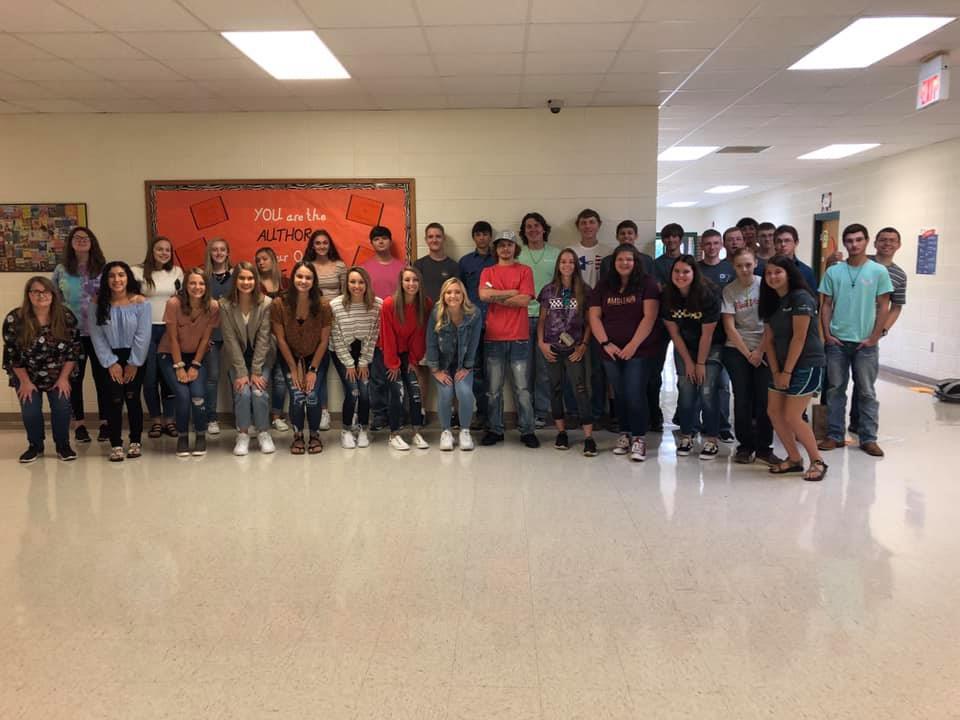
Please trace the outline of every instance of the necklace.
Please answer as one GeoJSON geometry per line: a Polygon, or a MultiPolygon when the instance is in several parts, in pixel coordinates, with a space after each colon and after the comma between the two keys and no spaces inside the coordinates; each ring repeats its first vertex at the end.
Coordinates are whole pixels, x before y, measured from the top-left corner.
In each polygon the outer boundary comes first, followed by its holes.
{"type": "Polygon", "coordinates": [[[861,265],[855,277],[850,270],[850,264],[846,262],[847,273],[850,280],[851,288],[855,287],[857,281],[860,275],[863,271],[864,265],[861,265]]]}
{"type": "Polygon", "coordinates": [[[527,248],[531,256],[531,263],[534,265],[539,265],[543,261],[546,251],[546,245],[540,251],[540,258],[535,258],[533,249],[527,248]]]}

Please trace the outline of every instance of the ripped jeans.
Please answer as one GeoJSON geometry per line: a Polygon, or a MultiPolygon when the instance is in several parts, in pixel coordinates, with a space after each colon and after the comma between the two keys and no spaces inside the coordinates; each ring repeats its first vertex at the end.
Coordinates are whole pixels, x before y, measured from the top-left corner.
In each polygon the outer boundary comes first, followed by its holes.
{"type": "MultiPolygon", "coordinates": [[[[359,376],[354,380],[348,380],[346,373],[347,369],[335,354],[332,358],[334,365],[343,385],[343,391],[342,421],[344,429],[350,429],[354,424],[354,416],[356,416],[356,426],[365,427],[369,424],[370,406],[370,374],[366,380],[361,380],[359,376]]],[[[361,344],[359,340],[354,340],[349,349],[356,368],[360,356],[361,344]]],[[[372,369],[367,365],[368,370],[372,369]]]]}
{"type": "MultiPolygon", "coordinates": [[[[234,383],[237,376],[232,366],[228,370],[228,377],[233,399],[235,423],[238,430],[248,432],[265,431],[269,429],[270,421],[271,390],[269,382],[273,374],[273,368],[267,367],[262,368],[262,375],[268,382],[268,387],[263,390],[257,389],[249,382],[238,392],[234,390],[234,383]]],[[[244,355],[247,371],[247,378],[251,377],[252,350],[244,355]]]]}
{"type": "MultiPolygon", "coordinates": [[[[107,403],[107,420],[111,446],[118,447],[122,445],[122,418],[124,404],[128,408],[129,436],[130,442],[141,443],[143,427],[143,411],[140,396],[146,370],[142,366],[138,368],[132,380],[126,384],[115,382],[109,377],[109,370],[98,363],[92,365],[95,380],[107,403]]],[[[131,352],[129,348],[112,348],[118,363],[124,369],[127,365],[131,352]]]]}
{"type": "Polygon", "coordinates": [[[517,408],[519,429],[522,434],[534,433],[534,411],[530,390],[528,386],[528,369],[529,343],[525,340],[519,341],[484,341],[484,354],[486,359],[489,431],[502,435],[504,431],[503,416],[503,386],[509,372],[513,388],[515,404],[517,408]]]}
{"type": "MultiPolygon", "coordinates": [[[[303,433],[306,420],[311,433],[319,432],[319,428],[321,416],[321,408],[319,402],[319,396],[320,384],[318,380],[310,392],[305,392],[294,385],[293,378],[290,368],[278,357],[278,362],[282,364],[283,372],[289,395],[289,418],[295,433],[303,433]]],[[[310,358],[298,360],[304,369],[309,365],[310,358]]]]}
{"type": "MultiPolygon", "coordinates": [[[[189,429],[189,421],[192,414],[195,433],[206,433],[208,420],[206,404],[206,385],[207,377],[205,364],[197,369],[197,378],[187,383],[182,383],[177,380],[176,372],[173,366],[173,356],[163,352],[158,359],[159,369],[165,384],[174,392],[175,423],[179,434],[186,434],[189,429]]],[[[189,371],[195,353],[182,353],[182,359],[189,371]]]]}

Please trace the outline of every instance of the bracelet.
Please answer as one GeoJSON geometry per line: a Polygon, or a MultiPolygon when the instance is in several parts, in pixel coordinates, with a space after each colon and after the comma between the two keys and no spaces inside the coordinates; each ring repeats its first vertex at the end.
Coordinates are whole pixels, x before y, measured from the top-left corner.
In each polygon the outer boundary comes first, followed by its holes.
{"type": "Polygon", "coordinates": [[[612,341],[608,339],[600,343],[601,348],[602,347],[606,347],[608,345],[612,344],[612,341]]]}
{"type": "Polygon", "coordinates": [[[192,361],[189,365],[193,368],[198,369],[202,368],[202,363],[200,363],[196,361],[192,361]]]}
{"type": "Polygon", "coordinates": [[[176,369],[181,369],[185,368],[185,364],[182,360],[180,362],[173,364],[173,368],[176,369]]]}

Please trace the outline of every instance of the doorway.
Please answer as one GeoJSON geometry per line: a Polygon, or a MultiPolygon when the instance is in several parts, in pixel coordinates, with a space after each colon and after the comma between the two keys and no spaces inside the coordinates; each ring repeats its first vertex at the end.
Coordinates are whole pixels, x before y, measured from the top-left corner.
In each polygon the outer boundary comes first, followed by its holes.
{"type": "Polygon", "coordinates": [[[839,212],[832,212],[814,214],[813,233],[813,248],[812,267],[819,282],[826,270],[826,262],[840,247],[840,239],[839,212]]]}

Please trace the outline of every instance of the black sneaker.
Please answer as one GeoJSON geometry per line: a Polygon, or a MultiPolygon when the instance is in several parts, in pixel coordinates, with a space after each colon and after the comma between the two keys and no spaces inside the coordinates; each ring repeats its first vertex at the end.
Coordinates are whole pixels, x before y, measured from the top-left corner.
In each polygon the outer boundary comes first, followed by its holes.
{"type": "Polygon", "coordinates": [[[565,431],[561,431],[557,434],[555,442],[554,447],[559,450],[564,450],[564,451],[569,449],[569,442],[567,433],[565,431]]]}
{"type": "Polygon", "coordinates": [[[206,442],[204,433],[196,433],[195,438],[194,447],[191,453],[194,456],[202,456],[206,454],[206,442]]]}
{"type": "Polygon", "coordinates": [[[43,446],[39,446],[30,445],[26,451],[19,457],[19,462],[25,464],[34,462],[43,455],[43,446]]]}
{"type": "Polygon", "coordinates": [[[598,452],[597,447],[595,440],[591,437],[584,439],[583,455],[586,457],[593,457],[597,456],[598,452]]]}
{"type": "Polygon", "coordinates": [[[59,459],[63,461],[71,461],[77,459],[77,454],[69,445],[57,446],[56,452],[59,459]]]}
{"type": "Polygon", "coordinates": [[[724,430],[719,433],[719,438],[721,442],[727,444],[731,444],[735,442],[735,437],[729,430],[724,430]]]}
{"type": "Polygon", "coordinates": [[[739,449],[734,456],[734,462],[738,464],[752,464],[755,459],[755,454],[751,451],[743,449],[739,449]]]}
{"type": "Polygon", "coordinates": [[[189,439],[188,435],[185,433],[178,436],[177,441],[176,455],[179,457],[186,457],[190,456],[189,439]]]}
{"type": "Polygon", "coordinates": [[[470,426],[470,431],[480,431],[485,429],[486,425],[486,418],[478,416],[474,416],[470,426]]]}
{"type": "Polygon", "coordinates": [[[481,439],[481,445],[486,446],[491,446],[504,441],[504,435],[500,433],[496,433],[488,430],[481,439]]]}
{"type": "Polygon", "coordinates": [[[784,462],[783,459],[776,455],[771,449],[756,452],[756,460],[770,466],[774,466],[779,465],[784,462]]]}
{"type": "Polygon", "coordinates": [[[104,442],[109,441],[110,437],[109,432],[109,428],[106,423],[102,423],[99,428],[97,438],[97,442],[104,442]]]}
{"type": "Polygon", "coordinates": [[[75,439],[78,444],[85,444],[91,442],[91,438],[89,433],[84,425],[79,425],[75,430],[75,439]]]}
{"type": "Polygon", "coordinates": [[[534,433],[526,433],[521,435],[521,442],[527,447],[533,449],[540,447],[540,441],[534,433]]]}
{"type": "Polygon", "coordinates": [[[699,454],[699,460],[711,460],[717,457],[719,450],[718,445],[712,441],[705,441],[699,454]]]}
{"type": "Polygon", "coordinates": [[[687,436],[683,436],[677,441],[676,448],[676,454],[679,456],[687,456],[691,453],[693,445],[691,437],[687,436]]]}

